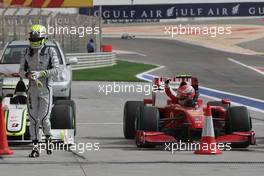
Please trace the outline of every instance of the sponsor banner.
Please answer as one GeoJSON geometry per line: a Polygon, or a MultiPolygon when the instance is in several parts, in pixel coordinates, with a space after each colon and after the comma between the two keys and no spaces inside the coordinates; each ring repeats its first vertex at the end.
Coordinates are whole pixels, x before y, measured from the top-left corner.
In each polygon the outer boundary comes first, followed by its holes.
{"type": "MultiPolygon", "coordinates": [[[[124,19],[173,19],[181,17],[222,17],[253,16],[264,16],[264,2],[249,2],[247,3],[212,3],[178,4],[169,4],[147,5],[110,5],[102,6],[102,15],[103,19],[107,20],[124,19]]],[[[80,14],[93,15],[99,15],[99,6],[96,6],[92,9],[82,8],[79,10],[80,14]]]]}
{"type": "Polygon", "coordinates": [[[0,0],[0,6],[3,7],[23,7],[42,8],[58,8],[60,7],[65,8],[69,8],[78,7],[76,8],[85,7],[93,7],[93,0],[0,0]]]}

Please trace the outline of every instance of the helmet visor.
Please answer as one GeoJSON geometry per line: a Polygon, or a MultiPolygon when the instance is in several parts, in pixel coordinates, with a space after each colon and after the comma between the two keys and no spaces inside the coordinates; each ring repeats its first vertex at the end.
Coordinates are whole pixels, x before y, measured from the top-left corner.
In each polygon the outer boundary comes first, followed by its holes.
{"type": "Polygon", "coordinates": [[[41,38],[42,37],[39,31],[33,31],[29,33],[29,37],[32,38],[41,38]]]}
{"type": "Polygon", "coordinates": [[[44,39],[45,38],[29,38],[29,41],[32,42],[38,42],[44,39]]]}
{"type": "Polygon", "coordinates": [[[29,38],[30,42],[30,47],[33,48],[40,48],[43,44],[44,46],[45,41],[44,43],[44,39],[36,39],[30,40],[29,38]]]}

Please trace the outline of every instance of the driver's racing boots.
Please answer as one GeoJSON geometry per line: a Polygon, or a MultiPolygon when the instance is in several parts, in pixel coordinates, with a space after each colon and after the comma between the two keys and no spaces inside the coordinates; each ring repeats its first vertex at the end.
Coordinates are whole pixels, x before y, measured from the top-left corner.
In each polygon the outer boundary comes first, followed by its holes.
{"type": "Polygon", "coordinates": [[[46,144],[46,153],[49,155],[53,154],[52,153],[52,141],[51,136],[46,136],[45,142],[46,144]]]}
{"type": "Polygon", "coordinates": [[[30,158],[36,158],[40,156],[40,150],[38,141],[33,141],[33,148],[30,154],[29,155],[30,158]]]}

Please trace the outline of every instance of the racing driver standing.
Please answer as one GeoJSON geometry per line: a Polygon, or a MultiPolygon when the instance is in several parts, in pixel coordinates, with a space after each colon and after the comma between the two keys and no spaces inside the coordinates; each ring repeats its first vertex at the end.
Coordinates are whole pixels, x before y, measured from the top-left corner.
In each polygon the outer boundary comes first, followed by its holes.
{"type": "Polygon", "coordinates": [[[30,125],[29,129],[31,138],[33,144],[33,148],[29,156],[34,158],[40,156],[40,147],[39,142],[41,138],[39,131],[41,125],[45,138],[47,154],[52,154],[52,150],[49,149],[49,145],[51,142],[51,130],[50,117],[52,106],[53,98],[51,83],[53,77],[59,74],[59,62],[58,58],[57,53],[54,48],[46,46],[47,36],[47,32],[45,27],[41,25],[32,25],[29,35],[29,41],[30,45],[25,51],[24,57],[21,60],[19,73],[20,72],[20,77],[29,79],[29,85],[27,93],[27,104],[28,112],[30,119],[30,125]]]}

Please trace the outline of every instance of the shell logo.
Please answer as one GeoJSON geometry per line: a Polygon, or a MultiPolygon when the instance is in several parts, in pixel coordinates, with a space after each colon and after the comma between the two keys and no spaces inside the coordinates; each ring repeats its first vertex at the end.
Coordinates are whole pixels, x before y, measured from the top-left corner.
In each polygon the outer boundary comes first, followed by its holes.
{"type": "Polygon", "coordinates": [[[60,8],[58,7],[67,8],[72,8],[77,7],[75,8],[84,7],[93,7],[93,0],[0,0],[0,2],[1,4],[2,2],[4,7],[17,6],[29,7],[36,8],[60,8]]]}

